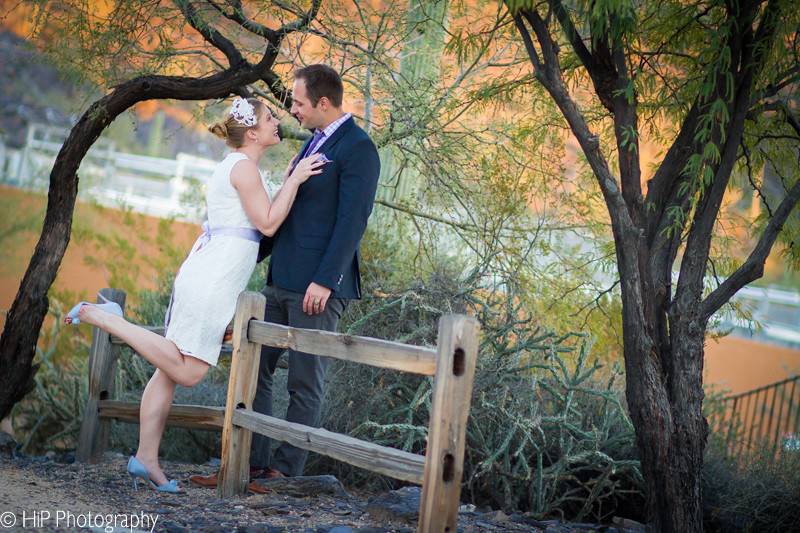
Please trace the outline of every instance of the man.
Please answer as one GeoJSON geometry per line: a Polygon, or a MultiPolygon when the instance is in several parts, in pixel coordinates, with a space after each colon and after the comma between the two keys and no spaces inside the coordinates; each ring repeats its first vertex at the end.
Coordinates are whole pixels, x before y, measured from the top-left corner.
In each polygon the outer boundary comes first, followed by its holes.
{"type": "MultiPolygon", "coordinates": [[[[330,67],[317,64],[300,69],[295,73],[292,112],[302,126],[314,131],[314,136],[306,142],[295,161],[316,153],[323,153],[328,161],[321,174],[313,176],[299,188],[291,211],[271,242],[262,241],[262,250],[272,247],[267,283],[262,292],[267,298],[265,321],[301,328],[334,331],[350,299],[360,299],[359,246],[374,204],[380,167],[377,149],[368,136],[342,108],[343,86],[338,73],[330,67]]],[[[314,427],[319,427],[328,358],[289,350],[288,392],[290,397],[285,420],[314,427]]],[[[270,439],[254,434],[251,451],[251,476],[268,478],[302,475],[308,451],[283,443],[270,458],[270,439]]],[[[257,390],[253,405],[254,411],[272,415],[272,378],[282,349],[263,346],[262,350],[257,390]]],[[[216,486],[216,475],[203,478],[193,476],[192,481],[207,486],[216,486]]]]}

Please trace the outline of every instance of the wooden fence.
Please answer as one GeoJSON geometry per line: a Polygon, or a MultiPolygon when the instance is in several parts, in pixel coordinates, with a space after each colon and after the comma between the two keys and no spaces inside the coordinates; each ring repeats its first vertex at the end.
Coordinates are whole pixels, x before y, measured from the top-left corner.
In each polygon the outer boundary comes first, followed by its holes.
{"type": "Polygon", "coordinates": [[[715,433],[722,436],[725,451],[727,455],[738,456],[744,453],[766,448],[774,455],[788,449],[796,451],[800,442],[800,376],[793,376],[784,380],[741,393],[719,399],[720,405],[709,421],[715,433]]]}
{"type": "MultiPolygon", "coordinates": [[[[447,315],[440,319],[436,349],[330,332],[295,328],[264,322],[265,298],[260,293],[245,292],[240,295],[234,320],[232,360],[225,408],[173,404],[167,423],[171,426],[222,431],[222,450],[218,492],[222,498],[245,493],[248,479],[250,444],[254,432],[394,478],[422,485],[418,532],[456,532],[466,428],[477,356],[479,328],[476,319],[461,315],[447,315]],[[434,377],[426,455],[419,455],[379,445],[322,429],[289,422],[253,411],[252,404],[256,389],[261,345],[285,348],[364,364],[434,377]]],[[[101,461],[107,442],[110,420],[138,423],[138,404],[114,401],[114,380],[117,355],[125,343],[94,327],[89,363],[89,393],[76,456],[79,462],[101,461]]],[[[124,307],[125,292],[104,288],[100,293],[124,307]]],[[[163,334],[162,328],[152,329],[163,334]]]]}

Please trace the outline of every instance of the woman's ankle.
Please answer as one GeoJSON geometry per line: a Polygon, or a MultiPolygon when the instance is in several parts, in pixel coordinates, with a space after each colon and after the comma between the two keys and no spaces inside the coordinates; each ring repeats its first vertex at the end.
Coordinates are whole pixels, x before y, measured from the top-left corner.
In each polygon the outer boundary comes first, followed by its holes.
{"type": "Polygon", "coordinates": [[[154,457],[150,454],[148,454],[137,451],[134,457],[144,465],[154,466],[158,466],[158,456],[154,457]]]}

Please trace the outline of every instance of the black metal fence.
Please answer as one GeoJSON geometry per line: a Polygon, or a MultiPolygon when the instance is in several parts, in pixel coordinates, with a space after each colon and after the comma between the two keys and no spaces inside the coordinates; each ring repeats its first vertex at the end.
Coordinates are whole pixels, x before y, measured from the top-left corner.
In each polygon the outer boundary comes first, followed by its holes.
{"type": "Polygon", "coordinates": [[[770,451],[774,455],[789,451],[800,451],[800,376],[793,376],[784,380],[742,393],[732,395],[718,399],[709,419],[712,431],[720,438],[726,454],[734,456],[759,450],[770,451]]]}

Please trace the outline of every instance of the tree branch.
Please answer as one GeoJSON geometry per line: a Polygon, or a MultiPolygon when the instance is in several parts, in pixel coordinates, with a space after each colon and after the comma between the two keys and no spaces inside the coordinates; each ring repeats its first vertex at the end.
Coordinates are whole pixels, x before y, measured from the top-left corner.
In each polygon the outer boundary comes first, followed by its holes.
{"type": "Polygon", "coordinates": [[[520,15],[515,14],[513,18],[516,26],[523,40],[524,45],[534,69],[534,74],[537,78],[541,76],[542,65],[537,50],[536,50],[531,36],[520,15]]]}
{"type": "Polygon", "coordinates": [[[552,39],[546,24],[535,10],[521,10],[513,16],[524,42],[534,68],[534,74],[549,93],[561,111],[584,152],[603,193],[612,222],[617,231],[633,230],[634,228],[619,187],[599,147],[599,138],[592,133],[578,107],[564,86],[558,59],[558,47],[552,39]],[[541,59],[536,52],[532,39],[520,15],[531,25],[541,48],[541,59]]]}
{"type": "MultiPolygon", "coordinates": [[[[738,80],[730,113],[730,124],[727,128],[724,146],[709,189],[704,192],[702,200],[695,211],[679,276],[676,297],[681,310],[687,311],[693,308],[702,296],[702,288],[711,241],[711,236],[735,162],[746,116],[750,106],[753,86],[758,73],[764,66],[765,58],[771,49],[780,11],[777,0],[770,0],[756,32],[752,35],[752,23],[756,14],[757,6],[748,6],[752,10],[735,21],[735,27],[743,31],[731,44],[732,56],[738,61],[731,61],[732,76],[738,80]]],[[[717,87],[718,94],[723,94],[725,83],[721,75],[717,87]]]]}
{"type": "Polygon", "coordinates": [[[188,23],[210,44],[221,51],[225,55],[231,68],[246,62],[235,45],[212,26],[203,20],[190,0],[174,0],[175,5],[179,8],[188,23]]]}
{"type": "Polygon", "coordinates": [[[706,320],[732,298],[735,293],[750,282],[760,278],[763,274],[765,262],[784,224],[800,200],[800,180],[798,180],[781,202],[767,225],[765,230],[757,244],[744,263],[729,277],[706,297],[702,304],[702,317],[706,320]]]}
{"type": "Polygon", "coordinates": [[[785,102],[781,100],[778,104],[784,113],[785,119],[789,126],[794,130],[796,134],[800,137],[800,122],[793,114],[785,102]]]}
{"type": "Polygon", "coordinates": [[[577,31],[566,8],[560,0],[548,0],[568,41],[592,80],[597,95],[603,105],[613,114],[615,135],[617,144],[622,192],[632,219],[638,226],[642,218],[642,202],[641,177],[639,159],[638,120],[636,108],[636,95],[632,95],[631,81],[628,76],[626,58],[621,43],[617,43],[610,50],[604,36],[597,38],[591,36],[596,48],[591,53],[577,31]]]}
{"type": "Polygon", "coordinates": [[[282,26],[276,32],[278,39],[281,39],[288,34],[302,29],[309,25],[312,20],[316,17],[322,2],[322,0],[313,0],[312,5],[308,12],[297,20],[291,23],[286,24],[282,26]]]}
{"type": "Polygon", "coordinates": [[[277,38],[276,31],[262,24],[256,22],[250,19],[245,15],[241,1],[235,0],[226,2],[234,8],[232,13],[227,12],[223,7],[213,0],[206,0],[209,4],[226,18],[235,22],[245,29],[256,35],[272,41],[277,38]]]}
{"type": "MultiPolygon", "coordinates": [[[[658,235],[673,223],[666,217],[667,207],[684,204],[684,198],[677,198],[678,183],[683,174],[683,170],[692,154],[696,151],[694,137],[700,113],[699,106],[699,99],[696,99],[683,121],[680,130],[654,175],[648,182],[648,189],[645,199],[645,209],[656,214],[648,218],[647,235],[648,244],[652,247],[658,235]]],[[[684,197],[690,193],[688,187],[684,197]]]]}
{"type": "Polygon", "coordinates": [[[591,53],[583,41],[579,33],[575,27],[568,13],[561,0],[550,0],[550,4],[570,44],[578,57],[591,76],[597,68],[591,53]]]}

